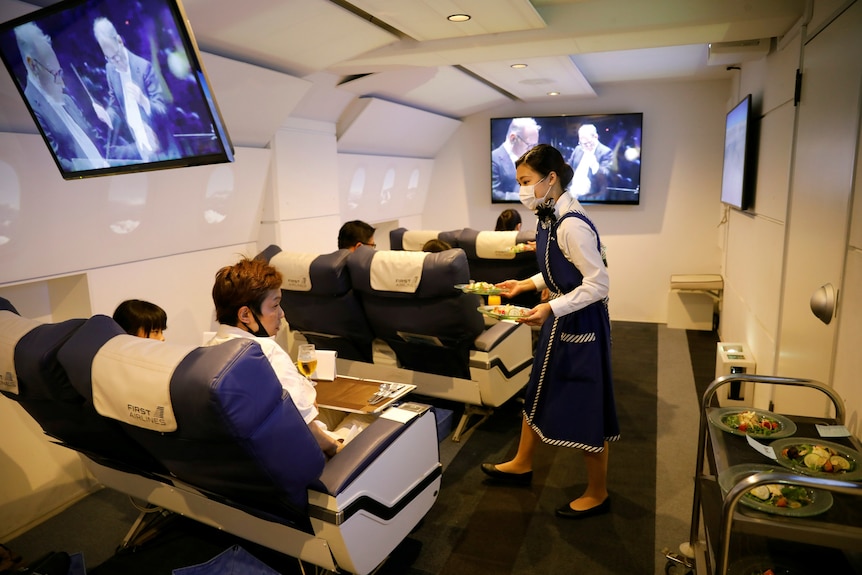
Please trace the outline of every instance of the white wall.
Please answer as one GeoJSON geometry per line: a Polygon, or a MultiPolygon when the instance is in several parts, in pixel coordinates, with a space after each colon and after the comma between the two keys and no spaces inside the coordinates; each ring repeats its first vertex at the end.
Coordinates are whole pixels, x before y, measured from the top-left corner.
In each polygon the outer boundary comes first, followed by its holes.
{"type": "MultiPolygon", "coordinates": [[[[213,328],[213,309],[210,293],[215,271],[244,255],[256,255],[264,187],[270,159],[269,150],[238,148],[235,163],[65,182],[60,178],[40,136],[0,133],[0,296],[8,298],[24,316],[48,322],[100,313],[109,315],[122,299],[141,298],[156,302],[168,312],[168,338],[179,343],[199,344],[202,332],[213,328]]],[[[0,444],[0,541],[58,511],[94,487],[75,453],[51,444],[31,418],[14,402],[0,397],[0,420],[5,425],[0,444]]]]}
{"type": "MultiPolygon", "coordinates": [[[[719,224],[722,214],[719,203],[725,108],[730,80],[724,81],[635,84],[602,86],[597,99],[567,101],[554,104],[513,104],[468,117],[436,159],[422,222],[424,228],[446,230],[467,227],[491,230],[500,211],[510,205],[490,204],[490,118],[523,115],[539,115],[644,112],[641,200],[640,206],[586,206],[607,246],[611,278],[610,312],[613,320],[665,323],[670,274],[680,273],[720,273],[719,224]]],[[[521,207],[524,229],[535,229],[535,219],[521,207]]]]}

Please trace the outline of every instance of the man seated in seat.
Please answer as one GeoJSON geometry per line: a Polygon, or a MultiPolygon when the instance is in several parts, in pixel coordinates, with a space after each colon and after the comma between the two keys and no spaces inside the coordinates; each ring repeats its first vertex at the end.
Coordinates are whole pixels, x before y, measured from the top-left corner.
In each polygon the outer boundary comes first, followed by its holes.
{"type": "Polygon", "coordinates": [[[374,239],[375,228],[363,221],[359,220],[355,220],[344,223],[338,232],[338,249],[348,249],[352,252],[361,245],[365,245],[377,248],[374,239]]]}
{"type": "Polygon", "coordinates": [[[326,456],[332,457],[343,445],[318,418],[319,412],[316,402],[316,391],[311,381],[300,374],[287,352],[277,344],[273,338],[280,328],[284,313],[280,306],[282,275],[272,266],[262,260],[244,258],[234,265],[223,267],[216,275],[212,294],[219,326],[215,336],[205,345],[216,345],[235,338],[252,339],[257,342],[272,366],[284,390],[290,397],[326,456]]]}

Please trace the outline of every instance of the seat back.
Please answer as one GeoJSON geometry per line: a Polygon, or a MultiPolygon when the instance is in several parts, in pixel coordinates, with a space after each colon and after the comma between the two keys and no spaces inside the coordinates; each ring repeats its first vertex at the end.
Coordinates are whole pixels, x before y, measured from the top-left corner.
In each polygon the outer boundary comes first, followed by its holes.
{"type": "Polygon", "coordinates": [[[282,520],[306,527],[307,488],[316,485],[325,463],[323,454],[289,396],[282,397],[282,387],[257,342],[238,338],[216,346],[197,348],[125,335],[110,317],[96,315],[85,322],[60,349],[59,358],[76,390],[91,399],[101,414],[122,426],[125,431],[166,467],[174,477],[260,515],[263,510],[282,520]]]}
{"type": "MultiPolygon", "coordinates": [[[[515,245],[535,241],[535,231],[481,231],[465,227],[460,233],[458,243],[466,254],[469,264],[471,279],[495,284],[510,279],[525,279],[537,274],[539,270],[535,251],[515,253],[511,250],[515,245]]],[[[517,296],[506,302],[527,307],[533,307],[539,303],[539,293],[529,292],[517,296]]]]}
{"type": "Polygon", "coordinates": [[[374,335],[366,319],[357,296],[352,288],[347,267],[347,259],[350,253],[346,248],[322,255],[282,251],[271,256],[268,262],[281,272],[283,277],[281,305],[290,328],[299,332],[319,349],[335,350],[340,358],[368,362],[373,361],[372,344],[374,335]]]}
{"type": "Polygon", "coordinates": [[[464,293],[453,286],[469,282],[469,274],[466,256],[462,250],[456,249],[435,253],[400,251],[379,251],[361,245],[348,260],[351,281],[360,298],[375,335],[388,343],[395,353],[402,367],[418,371],[456,377],[469,378],[469,353],[475,339],[484,330],[484,321],[477,309],[483,302],[478,296],[464,293]]]}
{"type": "Polygon", "coordinates": [[[76,391],[58,360],[58,352],[67,341],[84,323],[84,319],[73,319],[53,324],[46,324],[20,317],[8,301],[0,298],[0,370],[3,376],[0,386],[0,393],[17,402],[40,426],[47,435],[59,443],[85,454],[104,465],[143,473],[163,472],[164,468],[143,449],[123,433],[119,424],[105,419],[96,412],[92,403],[76,391]]]}
{"type": "Polygon", "coordinates": [[[458,238],[461,230],[442,231],[434,230],[408,230],[405,228],[401,227],[390,231],[389,235],[390,239],[390,250],[421,251],[425,243],[432,239],[438,239],[445,242],[452,247],[458,247],[458,238]]]}

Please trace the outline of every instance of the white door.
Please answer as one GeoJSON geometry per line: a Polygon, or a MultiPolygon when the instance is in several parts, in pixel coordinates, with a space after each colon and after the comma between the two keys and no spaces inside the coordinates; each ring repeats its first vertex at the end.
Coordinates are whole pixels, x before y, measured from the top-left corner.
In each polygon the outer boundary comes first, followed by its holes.
{"type": "MultiPolygon", "coordinates": [[[[797,131],[791,181],[790,205],[787,224],[786,258],[779,335],[776,375],[811,378],[827,383],[831,382],[837,321],[825,324],[814,316],[810,308],[810,299],[815,290],[826,284],[841,288],[846,248],[859,119],[860,84],[862,70],[862,3],[858,2],[806,43],[803,50],[801,98],[797,113],[797,131]]],[[[775,387],[773,399],[777,412],[825,416],[826,401],[812,401],[811,396],[793,388],[775,387]]]]}

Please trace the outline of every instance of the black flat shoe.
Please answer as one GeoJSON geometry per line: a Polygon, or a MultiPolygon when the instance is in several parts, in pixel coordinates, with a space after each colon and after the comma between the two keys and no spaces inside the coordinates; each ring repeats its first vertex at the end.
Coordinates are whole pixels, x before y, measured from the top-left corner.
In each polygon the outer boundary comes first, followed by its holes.
{"type": "Polygon", "coordinates": [[[555,516],[566,519],[581,519],[603,514],[610,512],[610,497],[608,497],[601,503],[591,508],[583,510],[573,510],[568,502],[555,511],[555,516]]]}
{"type": "Polygon", "coordinates": [[[504,472],[497,469],[495,464],[487,463],[483,463],[481,466],[481,470],[487,475],[498,482],[511,484],[514,485],[528,485],[531,483],[533,472],[529,471],[524,473],[517,474],[504,472]]]}

